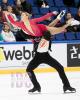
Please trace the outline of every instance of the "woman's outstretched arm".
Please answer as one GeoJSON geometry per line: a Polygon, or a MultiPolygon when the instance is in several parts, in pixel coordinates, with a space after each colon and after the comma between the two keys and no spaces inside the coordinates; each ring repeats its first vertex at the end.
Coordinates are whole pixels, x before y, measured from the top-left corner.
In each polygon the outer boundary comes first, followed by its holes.
{"type": "Polygon", "coordinates": [[[6,18],[8,22],[10,22],[13,26],[20,27],[21,23],[20,22],[15,20],[11,15],[12,14],[7,11],[2,12],[4,13],[6,18]]]}

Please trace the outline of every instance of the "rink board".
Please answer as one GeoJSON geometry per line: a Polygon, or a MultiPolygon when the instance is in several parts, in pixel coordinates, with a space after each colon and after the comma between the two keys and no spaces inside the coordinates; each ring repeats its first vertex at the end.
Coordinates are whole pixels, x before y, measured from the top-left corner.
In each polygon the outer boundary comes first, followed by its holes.
{"type": "MultiPolygon", "coordinates": [[[[4,74],[7,73],[5,74],[10,73],[14,73],[19,72],[24,73],[27,66],[33,57],[33,44],[30,42],[14,42],[10,43],[0,43],[0,72],[2,75],[2,73],[4,74]]],[[[65,68],[65,71],[80,71],[80,63],[79,59],[80,61],[80,56],[79,51],[80,41],[76,42],[56,42],[52,43],[52,52],[49,52],[51,56],[61,63],[65,68]]],[[[36,68],[36,72],[51,72],[55,71],[55,70],[51,68],[47,65],[46,64],[42,64],[40,65],[39,66],[37,70],[36,68]]]]}

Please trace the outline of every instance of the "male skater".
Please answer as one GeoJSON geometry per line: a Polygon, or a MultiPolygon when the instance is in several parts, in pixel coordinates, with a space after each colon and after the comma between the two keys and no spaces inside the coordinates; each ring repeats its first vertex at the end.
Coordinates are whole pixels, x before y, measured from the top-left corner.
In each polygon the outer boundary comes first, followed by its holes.
{"type": "Polygon", "coordinates": [[[64,67],[57,61],[49,55],[48,50],[49,52],[49,42],[51,38],[51,35],[49,31],[45,31],[44,34],[41,39],[38,45],[38,47],[36,51],[36,53],[34,57],[29,64],[26,70],[32,82],[34,87],[30,90],[29,91],[29,92],[33,92],[32,93],[36,91],[41,92],[41,88],[39,82],[37,80],[33,70],[38,67],[41,63],[44,63],[49,65],[57,70],[62,81],[63,85],[63,89],[64,93],[66,93],[68,89],[70,93],[75,92],[76,92],[76,89],[71,87],[69,82],[66,76],[64,71],[64,67]]]}

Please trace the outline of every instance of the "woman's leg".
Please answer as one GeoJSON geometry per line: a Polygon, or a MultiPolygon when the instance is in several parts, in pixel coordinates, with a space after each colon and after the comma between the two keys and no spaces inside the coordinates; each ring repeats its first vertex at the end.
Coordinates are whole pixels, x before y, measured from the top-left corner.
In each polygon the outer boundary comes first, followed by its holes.
{"type": "Polygon", "coordinates": [[[56,28],[57,27],[54,27],[46,26],[47,30],[50,31],[51,35],[58,34],[64,32],[64,31],[69,25],[70,24],[65,24],[64,26],[56,28]]]}
{"type": "Polygon", "coordinates": [[[57,18],[51,22],[48,26],[50,27],[54,27],[59,21],[57,18]]]}
{"type": "Polygon", "coordinates": [[[50,31],[50,32],[52,35],[57,34],[64,32],[64,31],[67,27],[71,25],[71,23],[73,20],[74,19],[69,19],[71,20],[68,20],[66,24],[61,27],[55,28],[57,27],[54,27],[46,26],[47,30],[50,31]]]}
{"type": "Polygon", "coordinates": [[[66,10],[63,10],[59,13],[61,14],[58,14],[57,18],[51,22],[48,26],[50,27],[54,27],[64,16],[66,12],[66,10]]]}

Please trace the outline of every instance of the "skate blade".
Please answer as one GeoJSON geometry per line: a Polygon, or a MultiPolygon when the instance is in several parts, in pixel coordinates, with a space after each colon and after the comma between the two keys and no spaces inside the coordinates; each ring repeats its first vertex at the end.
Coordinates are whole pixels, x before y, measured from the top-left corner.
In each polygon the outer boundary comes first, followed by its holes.
{"type": "Polygon", "coordinates": [[[28,94],[32,95],[41,94],[41,92],[36,92],[38,91],[34,92],[28,92],[28,94]]]}
{"type": "Polygon", "coordinates": [[[68,90],[63,93],[67,94],[72,93],[76,93],[76,91],[70,91],[68,90]]]}

